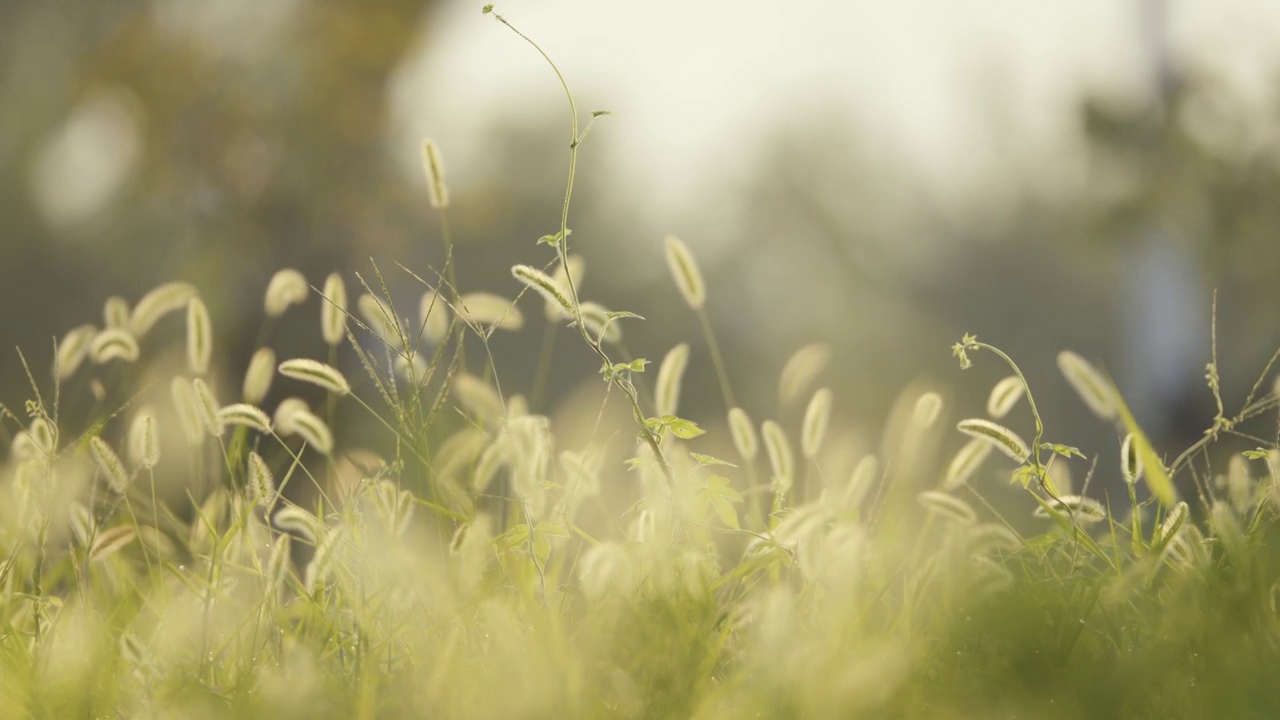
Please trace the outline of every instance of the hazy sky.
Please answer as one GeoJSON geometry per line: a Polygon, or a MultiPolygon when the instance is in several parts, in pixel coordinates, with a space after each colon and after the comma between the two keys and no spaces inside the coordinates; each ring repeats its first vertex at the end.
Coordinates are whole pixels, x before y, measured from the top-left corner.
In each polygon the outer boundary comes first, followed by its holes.
{"type": "MultiPolygon", "coordinates": [[[[805,128],[810,112],[832,102],[859,117],[862,129],[896,153],[928,182],[953,183],[969,174],[989,172],[990,112],[998,104],[1015,120],[1016,136],[998,138],[1003,147],[1022,146],[1031,153],[1055,153],[1074,138],[1069,115],[1062,112],[1085,84],[1109,87],[1112,93],[1132,93],[1142,84],[1143,50],[1134,43],[1142,18],[1135,5],[1109,0],[1044,3],[1012,1],[954,2],[943,0],[825,2],[650,0],[646,2],[586,2],[582,0],[507,0],[496,8],[545,47],[561,66],[584,109],[606,108],[619,113],[606,129],[636,178],[663,177],[647,190],[677,198],[684,193],[679,177],[692,184],[706,165],[739,161],[752,131],[779,125],[805,128]]],[[[430,133],[460,159],[482,151],[478,129],[498,112],[518,112],[561,101],[553,76],[528,46],[478,10],[478,3],[450,2],[433,19],[430,40],[401,75],[395,94],[408,139],[430,133]]]]}
{"type": "MultiPolygon", "coordinates": [[[[609,124],[610,145],[625,154],[618,164],[648,201],[678,200],[712,168],[749,162],[754,131],[779,125],[804,129],[812,110],[833,103],[859,118],[859,129],[944,202],[965,203],[972,187],[1011,188],[1031,177],[1069,190],[1082,174],[1070,163],[1080,146],[1078,115],[1070,111],[1086,86],[1116,98],[1140,99],[1152,87],[1153,27],[1163,26],[1166,48],[1206,56],[1256,101],[1273,99],[1262,69],[1274,65],[1280,32],[1280,5],[1252,0],[1176,1],[1164,3],[1164,22],[1147,21],[1162,4],[1148,0],[1078,0],[1054,2],[1015,0],[856,0],[817,2],[774,0],[647,0],[643,2],[569,0],[506,0],[496,9],[544,46],[562,67],[584,111],[603,107],[619,113],[609,124]],[[1045,161],[1061,164],[1060,173],[1044,173],[1045,161]]],[[[438,139],[452,158],[455,177],[464,182],[472,160],[483,156],[483,127],[497,114],[561,108],[555,78],[526,44],[479,11],[480,2],[446,2],[430,19],[429,39],[403,69],[393,92],[407,146],[426,134],[438,139]]]]}

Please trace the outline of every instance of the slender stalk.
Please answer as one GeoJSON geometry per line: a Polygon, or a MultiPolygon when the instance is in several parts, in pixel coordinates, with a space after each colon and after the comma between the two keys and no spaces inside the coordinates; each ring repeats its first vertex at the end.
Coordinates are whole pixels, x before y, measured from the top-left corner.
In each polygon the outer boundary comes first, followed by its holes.
{"type": "Polygon", "coordinates": [[[697,312],[705,339],[708,345],[716,372],[721,391],[726,407],[726,412],[736,406],[727,373],[726,366],[708,315],[704,308],[699,308],[697,312]]]}
{"type": "MultiPolygon", "coordinates": [[[[576,172],[578,148],[587,133],[580,134],[576,104],[564,76],[549,55],[534,41],[516,28],[501,15],[495,13],[494,17],[535,49],[551,67],[560,83],[568,101],[571,118],[570,158],[564,200],[562,207],[559,237],[556,247],[562,267],[568,268],[568,218],[576,172]]],[[[641,408],[634,386],[613,375],[611,382],[618,386],[630,403],[633,414],[640,427],[642,436],[658,461],[665,477],[669,483],[674,483],[674,473],[662,450],[659,437],[645,422],[645,414],[641,408]]],[[[582,320],[581,305],[576,286],[571,273],[566,272],[566,282],[574,308],[576,324],[584,340],[608,368],[613,364],[599,341],[592,338],[582,320]]],[[[588,125],[587,132],[592,128],[588,125]]]]}

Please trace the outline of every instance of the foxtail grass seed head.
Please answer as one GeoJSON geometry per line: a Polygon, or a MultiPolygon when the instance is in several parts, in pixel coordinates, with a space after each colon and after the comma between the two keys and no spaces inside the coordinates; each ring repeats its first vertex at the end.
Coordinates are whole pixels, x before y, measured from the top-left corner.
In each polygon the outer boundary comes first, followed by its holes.
{"type": "Polygon", "coordinates": [[[503,400],[487,381],[468,373],[459,373],[452,380],[452,393],[464,410],[473,417],[483,422],[489,427],[496,427],[500,425],[505,414],[503,400]]]}
{"type": "Polygon", "coordinates": [[[222,420],[219,416],[219,406],[210,389],[203,379],[197,378],[192,381],[191,387],[195,398],[196,408],[202,425],[206,432],[215,437],[221,437],[225,429],[222,420]]]}
{"type": "Polygon", "coordinates": [[[264,574],[265,591],[269,594],[275,594],[282,587],[289,568],[289,562],[291,554],[291,537],[287,534],[281,533],[272,543],[264,574]]]}
{"type": "Polygon", "coordinates": [[[943,400],[937,392],[926,392],[918,398],[913,411],[913,419],[916,425],[922,428],[928,428],[936,421],[941,412],[943,405],[943,400]]]}
{"type": "Polygon", "coordinates": [[[135,362],[140,356],[140,349],[136,338],[127,331],[119,328],[112,328],[100,331],[94,337],[90,345],[90,355],[95,363],[101,365],[116,360],[122,360],[129,363],[135,362]]]}
{"type": "Polygon", "coordinates": [[[251,451],[248,456],[246,471],[247,481],[247,487],[250,494],[250,499],[269,507],[274,503],[276,490],[274,479],[269,467],[263,458],[256,452],[251,451]]]}
{"type": "Polygon", "coordinates": [[[665,240],[665,251],[667,263],[676,285],[687,304],[694,310],[702,310],[706,301],[706,290],[701,272],[693,256],[683,241],[674,236],[667,236],[665,240]]]}
{"type": "Polygon", "coordinates": [[[998,420],[1006,416],[1024,395],[1025,388],[1020,378],[1016,374],[1000,380],[992,389],[987,402],[987,411],[991,418],[998,420]]]}
{"type": "Polygon", "coordinates": [[[336,395],[343,396],[351,393],[349,384],[341,372],[329,365],[307,358],[297,358],[282,362],[278,368],[281,375],[318,386],[336,395]]]}
{"type": "Polygon", "coordinates": [[[590,336],[598,342],[609,344],[616,344],[622,342],[623,334],[620,321],[609,317],[609,310],[598,303],[588,301],[580,303],[580,309],[582,321],[590,336]]]}
{"type": "Polygon", "coordinates": [[[506,399],[507,415],[508,419],[512,420],[530,415],[530,412],[527,398],[519,394],[514,394],[506,399]]]}
{"type": "Polygon", "coordinates": [[[672,348],[665,356],[661,363],[656,382],[655,397],[657,414],[661,416],[673,415],[677,414],[683,376],[687,365],[689,354],[689,344],[681,343],[672,348]]]}
{"type": "Polygon", "coordinates": [[[55,361],[54,373],[57,380],[65,380],[76,372],[90,352],[90,347],[98,330],[92,325],[82,325],[68,332],[58,344],[57,355],[55,361]]]}
{"type": "Polygon", "coordinates": [[[422,297],[419,307],[419,320],[423,338],[433,344],[438,344],[444,341],[448,334],[450,323],[449,309],[446,300],[435,290],[428,290],[422,297]]]}
{"type": "Polygon", "coordinates": [[[1138,451],[1132,434],[1127,434],[1124,438],[1121,445],[1121,467],[1123,480],[1130,485],[1134,485],[1142,475],[1143,471],[1142,457],[1138,451]]]}
{"type": "Polygon", "coordinates": [[[154,413],[150,408],[142,408],[135,415],[131,423],[128,439],[129,457],[135,467],[146,469],[153,469],[158,465],[160,452],[157,423],[154,413]]]}
{"type": "Polygon", "coordinates": [[[364,293],[357,300],[357,309],[370,331],[385,343],[397,348],[403,344],[404,335],[400,323],[389,304],[381,299],[371,294],[364,293]]]}
{"type": "Polygon", "coordinates": [[[114,492],[122,494],[126,491],[130,481],[130,476],[124,465],[111,447],[99,437],[95,436],[89,440],[90,451],[99,470],[103,475],[114,492]]]}
{"type": "Polygon", "coordinates": [[[735,407],[728,411],[728,424],[732,440],[740,456],[747,462],[754,460],[758,453],[758,440],[755,428],[748,414],[741,407],[735,407]]]}
{"type": "Polygon", "coordinates": [[[397,375],[407,381],[416,384],[424,380],[428,369],[427,361],[423,359],[421,353],[411,352],[408,356],[401,354],[397,354],[392,361],[397,375]]]}
{"type": "Polygon", "coordinates": [[[176,377],[171,381],[170,390],[184,435],[191,446],[197,447],[203,444],[206,435],[200,408],[191,382],[183,377],[176,377]]]}
{"type": "Polygon", "coordinates": [[[204,375],[208,370],[212,354],[213,331],[209,314],[205,305],[199,297],[194,297],[189,301],[187,316],[187,355],[189,368],[195,375],[204,375]]]}
{"type": "Polygon", "coordinates": [[[109,298],[104,304],[104,327],[109,328],[116,328],[127,329],[129,323],[130,311],[127,301],[123,298],[118,296],[114,296],[109,298]]]}
{"type": "Polygon", "coordinates": [[[511,267],[511,274],[527,287],[540,294],[548,304],[556,306],[565,319],[575,317],[574,305],[562,288],[558,287],[552,278],[538,269],[528,265],[518,264],[511,267]]]}
{"type": "Polygon", "coordinates": [[[946,490],[953,490],[967,483],[989,455],[993,447],[986,439],[973,438],[959,450],[950,463],[944,476],[942,487],[946,490]]]}
{"type": "Polygon", "coordinates": [[[958,523],[968,525],[976,522],[977,516],[972,507],[962,500],[949,493],[938,491],[926,491],[918,494],[918,500],[929,512],[958,523]]]}
{"type": "Polygon", "coordinates": [[[849,513],[859,509],[878,478],[879,468],[878,458],[874,455],[867,455],[858,462],[853,471],[848,484],[841,500],[841,506],[845,513],[849,513]]]}
{"type": "Polygon", "coordinates": [[[784,365],[779,382],[779,400],[782,405],[789,406],[800,398],[829,364],[832,354],[831,347],[822,343],[813,343],[802,347],[793,354],[784,365]]]}
{"type": "Polygon", "coordinates": [[[989,443],[1004,454],[1018,462],[1025,462],[1030,456],[1030,450],[1024,440],[1011,430],[994,422],[982,419],[968,419],[957,423],[957,429],[966,434],[989,443]]]}
{"type": "Polygon", "coordinates": [[[244,378],[242,392],[244,402],[256,405],[261,403],[266,397],[270,390],[276,371],[276,353],[270,348],[264,347],[258,349],[252,357],[244,378]]]}
{"type": "Polygon", "coordinates": [[[770,463],[773,476],[773,480],[778,492],[786,492],[791,488],[794,482],[794,471],[795,465],[790,443],[783,428],[776,422],[769,420],[762,423],[762,433],[763,441],[770,463]]]}
{"type": "Polygon", "coordinates": [[[25,431],[18,431],[14,436],[10,444],[10,458],[21,463],[41,457],[47,457],[47,454],[40,450],[37,444],[32,438],[29,432],[25,431]]]}
{"type": "Polygon", "coordinates": [[[321,326],[323,339],[329,346],[335,346],[341,343],[346,333],[348,297],[345,284],[340,273],[335,272],[328,276],[323,287],[323,292],[321,312],[321,326]]]}
{"type": "Polygon", "coordinates": [[[445,181],[444,170],[439,150],[435,142],[430,139],[425,139],[422,144],[422,150],[424,170],[428,184],[430,203],[434,209],[446,209],[449,205],[449,192],[445,181]]]}
{"type": "Polygon", "coordinates": [[[1087,361],[1079,355],[1070,351],[1061,351],[1057,360],[1059,368],[1065,378],[1093,413],[1102,419],[1107,420],[1115,418],[1117,411],[1111,383],[1087,361]]]}
{"type": "Polygon", "coordinates": [[[807,407],[802,426],[802,452],[805,458],[812,460],[817,456],[820,451],[828,428],[833,400],[833,392],[827,388],[822,388],[815,392],[807,407]]]}
{"type": "Polygon", "coordinates": [[[1217,545],[1223,550],[1224,555],[1228,558],[1238,557],[1244,552],[1247,542],[1244,530],[1229,504],[1221,501],[1214,501],[1209,514],[1209,524],[1217,541],[1217,545]]]}
{"type": "Polygon", "coordinates": [[[1231,457],[1228,464],[1227,481],[1228,498],[1232,506],[1237,512],[1244,513],[1251,509],[1253,505],[1253,482],[1247,462],[1242,455],[1236,454],[1231,457]]]}
{"type": "MultiPolygon", "coordinates": [[[[569,277],[572,277],[574,289],[581,293],[581,285],[585,272],[585,260],[581,255],[573,254],[568,256],[568,270],[567,274],[564,265],[557,263],[555,271],[551,274],[551,279],[555,286],[560,289],[562,295],[569,298],[573,294],[570,290],[569,277]]],[[[558,302],[552,302],[549,298],[545,304],[545,313],[548,321],[553,322],[560,320],[565,316],[558,302]]],[[[586,303],[580,303],[584,306],[582,309],[584,313],[586,303]]]]}
{"type": "Polygon", "coordinates": [[[315,553],[311,561],[304,571],[304,587],[308,593],[314,593],[316,587],[328,579],[334,568],[336,556],[340,545],[343,541],[345,532],[339,527],[326,530],[316,547],[315,553]]]}
{"type": "Polygon", "coordinates": [[[28,429],[28,436],[43,458],[51,458],[57,451],[57,432],[53,424],[43,417],[37,417],[31,423],[28,429]]]}
{"type": "Polygon", "coordinates": [[[298,435],[304,439],[312,448],[325,455],[332,454],[334,443],[332,433],[326,423],[308,410],[296,410],[292,416],[292,422],[298,435]]]}
{"type": "Polygon", "coordinates": [[[294,420],[295,414],[300,411],[310,411],[309,405],[302,399],[295,397],[290,397],[282,401],[277,407],[273,415],[273,425],[281,435],[289,436],[297,433],[297,426],[294,420]]]}
{"type": "Polygon", "coordinates": [[[323,529],[323,525],[316,516],[299,507],[292,505],[287,505],[276,512],[271,519],[272,526],[284,532],[291,532],[301,537],[312,545],[316,545],[318,533],[323,529]]]}
{"type": "Polygon", "coordinates": [[[73,502],[68,511],[69,524],[74,535],[81,545],[87,547],[97,531],[92,512],[83,503],[73,502]]]}
{"type": "MultiPolygon", "coordinates": [[[[1104,521],[1107,516],[1106,510],[1102,504],[1090,498],[1078,495],[1061,495],[1057,500],[1049,499],[1048,503],[1067,515],[1076,522],[1083,523],[1094,523],[1104,521]]],[[[1040,518],[1048,518],[1049,514],[1043,506],[1037,506],[1033,512],[1034,516],[1040,518]]]]}
{"type": "Polygon", "coordinates": [[[256,406],[245,403],[236,403],[220,408],[217,413],[218,423],[223,426],[227,425],[245,427],[263,434],[271,434],[271,419],[266,413],[256,406]]]}
{"type": "Polygon", "coordinates": [[[160,285],[143,296],[134,307],[129,319],[128,330],[135,338],[143,338],[161,318],[170,313],[186,308],[191,298],[197,295],[195,286],[182,282],[171,282],[160,285]]]}
{"type": "Polygon", "coordinates": [[[511,300],[493,293],[481,292],[473,292],[461,296],[459,300],[460,311],[471,324],[485,327],[494,326],[498,329],[512,331],[520,330],[524,324],[524,316],[511,300]]]}
{"type": "Polygon", "coordinates": [[[275,273],[269,281],[264,297],[264,311],[270,318],[277,318],[283,315],[290,306],[303,303],[306,299],[309,291],[309,287],[304,275],[295,269],[287,268],[275,273]]]}
{"type": "Polygon", "coordinates": [[[126,546],[137,538],[137,533],[135,528],[129,525],[122,525],[101,531],[94,540],[93,545],[88,549],[87,558],[90,562],[94,562],[106,559],[126,546]]]}
{"type": "Polygon", "coordinates": [[[471,474],[472,489],[478,493],[485,493],[500,470],[509,463],[509,443],[504,439],[499,439],[490,444],[480,455],[471,474]]]}
{"type": "Polygon", "coordinates": [[[1152,542],[1154,544],[1166,543],[1173,538],[1182,526],[1189,514],[1189,507],[1185,501],[1178,501],[1166,514],[1152,542]]]}

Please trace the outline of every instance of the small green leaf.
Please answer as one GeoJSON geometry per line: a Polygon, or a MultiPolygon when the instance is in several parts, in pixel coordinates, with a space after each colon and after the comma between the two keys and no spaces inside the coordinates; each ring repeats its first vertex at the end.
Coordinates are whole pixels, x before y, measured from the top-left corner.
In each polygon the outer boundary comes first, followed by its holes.
{"type": "Polygon", "coordinates": [[[1246,451],[1242,453],[1245,458],[1251,460],[1259,460],[1266,459],[1268,455],[1268,451],[1263,448],[1258,448],[1254,450],[1246,451]]]}
{"type": "Polygon", "coordinates": [[[551,547],[549,539],[544,535],[535,533],[533,543],[534,552],[539,564],[544,563],[549,556],[551,547]]]}
{"type": "Polygon", "coordinates": [[[651,466],[652,462],[649,458],[637,457],[633,457],[625,460],[624,463],[628,470],[634,470],[646,467],[651,466]]]}
{"type": "Polygon", "coordinates": [[[720,520],[727,526],[734,529],[740,529],[740,526],[736,509],[728,499],[722,496],[711,496],[710,499],[711,506],[720,520]]]}
{"type": "Polygon", "coordinates": [[[606,313],[606,318],[611,319],[631,318],[644,320],[644,317],[632,312],[624,311],[613,311],[606,313]]]}
{"type": "MultiPolygon", "coordinates": [[[[556,233],[549,235],[544,235],[539,238],[537,244],[547,244],[553,247],[557,247],[562,239],[562,233],[558,231],[556,233]]],[[[568,230],[563,236],[572,236],[572,231],[568,230]]]]}
{"type": "Polygon", "coordinates": [[[546,521],[537,525],[535,529],[535,533],[549,537],[569,537],[570,533],[563,523],[558,521],[546,521]]]}
{"type": "Polygon", "coordinates": [[[496,543],[503,549],[511,549],[516,548],[526,543],[529,537],[529,527],[525,524],[520,524],[513,527],[505,533],[496,539],[496,543]]]}
{"type": "Polygon", "coordinates": [[[705,433],[697,424],[691,421],[672,416],[665,416],[662,421],[670,431],[677,437],[681,439],[691,439],[699,436],[705,433]]]}
{"type": "Polygon", "coordinates": [[[721,466],[738,467],[734,464],[713,456],[691,452],[690,455],[699,465],[708,466],[717,465],[721,466]]]}
{"type": "Polygon", "coordinates": [[[1087,457],[1077,448],[1055,443],[1041,443],[1041,448],[1052,452],[1057,455],[1068,458],[1073,457],[1078,457],[1084,459],[1087,457]]]}
{"type": "Polygon", "coordinates": [[[724,476],[717,475],[713,475],[708,478],[706,486],[706,490],[730,501],[735,502],[743,502],[742,495],[730,486],[730,479],[724,476]]]}
{"type": "Polygon", "coordinates": [[[1012,480],[1020,482],[1023,488],[1028,488],[1033,481],[1038,477],[1034,467],[1030,465],[1023,465],[1016,469],[1012,474],[1012,480]]]}
{"type": "Polygon", "coordinates": [[[594,118],[605,116],[612,116],[615,114],[611,111],[605,110],[596,110],[591,112],[591,116],[594,118]]]}
{"type": "Polygon", "coordinates": [[[482,14],[491,14],[495,6],[491,3],[485,4],[482,8],[482,14]]]}
{"type": "Polygon", "coordinates": [[[650,361],[644,358],[637,358],[627,365],[626,368],[633,372],[644,372],[646,366],[650,361]]]}

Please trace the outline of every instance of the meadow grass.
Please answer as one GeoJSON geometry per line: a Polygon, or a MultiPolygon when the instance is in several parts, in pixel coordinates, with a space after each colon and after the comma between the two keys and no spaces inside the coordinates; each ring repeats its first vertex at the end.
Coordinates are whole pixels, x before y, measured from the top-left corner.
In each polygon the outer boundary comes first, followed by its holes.
{"type": "MultiPolygon", "coordinates": [[[[1106,375],[1075,353],[1059,356],[1064,378],[1125,448],[1113,469],[1049,435],[1021,369],[1001,350],[967,335],[951,349],[961,363],[998,362],[1010,374],[994,386],[984,414],[953,411],[938,392],[907,391],[875,452],[857,451],[834,421],[840,398],[820,384],[832,353],[819,343],[799,348],[778,379],[776,404],[739,408],[706,308],[713,304],[691,249],[675,237],[662,241],[676,295],[700,318],[702,338],[680,339],[654,368],[625,348],[624,325],[645,320],[583,299],[582,259],[570,253],[569,213],[578,152],[587,135],[566,84],[572,119],[568,180],[560,227],[538,241],[539,263],[513,263],[510,298],[458,288],[450,237],[443,268],[400,276],[423,295],[417,307],[398,307],[384,273],[331,275],[316,285],[292,269],[275,274],[264,295],[264,331],[246,368],[219,367],[215,318],[190,284],[164,284],[130,308],[122,297],[107,300],[104,328],[81,325],[61,337],[48,373],[28,371],[30,396],[21,408],[0,407],[7,450],[0,475],[0,715],[43,717],[873,718],[1274,717],[1280,714],[1280,644],[1279,395],[1267,385],[1271,363],[1234,416],[1225,412],[1212,362],[1208,382],[1220,409],[1204,439],[1170,462],[1157,452],[1106,375]],[[545,316],[544,348],[567,331],[570,351],[595,356],[604,382],[597,407],[570,406],[589,431],[573,434],[538,395],[557,352],[543,351],[529,399],[500,372],[491,339],[545,316]],[[697,359],[686,340],[705,344],[727,411],[706,419],[681,416],[680,391],[686,366],[697,359]],[[270,344],[279,323],[309,323],[328,354],[293,358],[270,344]],[[1256,450],[1223,458],[1214,441],[1244,437],[1256,450]],[[1070,467],[1089,470],[1077,488],[1070,467]],[[1192,490],[1180,501],[1175,480],[1192,490]]],[[[440,148],[428,141],[423,151],[432,204],[447,235],[449,198],[440,148]]]]}

